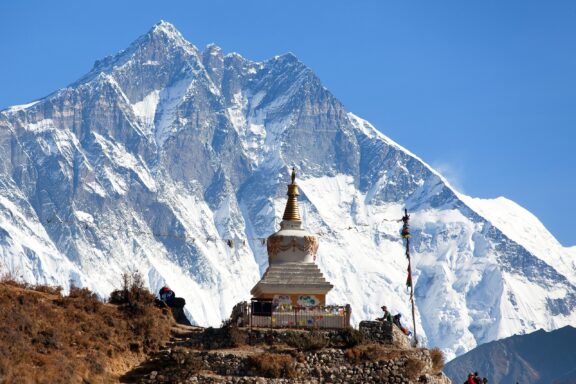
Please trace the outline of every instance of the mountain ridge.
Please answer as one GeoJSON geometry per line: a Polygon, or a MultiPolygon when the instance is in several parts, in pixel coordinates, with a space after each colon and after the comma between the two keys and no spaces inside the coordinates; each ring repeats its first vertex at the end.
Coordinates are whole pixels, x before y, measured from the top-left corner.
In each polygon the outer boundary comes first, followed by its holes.
{"type": "Polygon", "coordinates": [[[572,353],[574,342],[576,338],[576,328],[567,326],[547,333],[541,329],[530,334],[514,336],[484,344],[446,364],[445,371],[454,383],[466,377],[467,372],[476,370],[482,374],[490,374],[489,380],[495,384],[513,382],[527,382],[535,384],[552,383],[572,383],[576,382],[573,375],[576,364],[576,359],[572,353]]]}

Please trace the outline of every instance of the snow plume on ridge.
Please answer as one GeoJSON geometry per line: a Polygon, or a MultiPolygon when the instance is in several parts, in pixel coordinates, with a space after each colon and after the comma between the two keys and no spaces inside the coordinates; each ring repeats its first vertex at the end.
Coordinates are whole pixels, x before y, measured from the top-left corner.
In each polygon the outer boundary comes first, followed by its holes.
{"type": "Polygon", "coordinates": [[[162,21],[123,51],[97,62],[91,71],[75,83],[36,102],[0,111],[0,156],[6,160],[0,168],[0,256],[2,263],[17,266],[25,280],[66,285],[70,279],[105,296],[117,286],[121,272],[131,269],[141,270],[154,292],[166,283],[186,299],[193,323],[217,326],[236,302],[251,298],[248,293],[268,264],[264,239],[277,230],[284,206],[289,167],[297,166],[304,226],[321,237],[317,263],[335,287],[327,299],[333,303],[351,303],[354,323],[379,316],[382,303],[409,317],[405,259],[397,221],[406,206],[412,215],[412,245],[418,333],[428,345],[442,347],[450,358],[488,341],[538,329],[554,329],[576,321],[575,249],[562,247],[532,214],[506,199],[478,200],[459,193],[432,167],[349,111],[322,84],[314,73],[290,53],[256,63],[211,45],[202,52],[185,40],[171,24],[162,21]]]}

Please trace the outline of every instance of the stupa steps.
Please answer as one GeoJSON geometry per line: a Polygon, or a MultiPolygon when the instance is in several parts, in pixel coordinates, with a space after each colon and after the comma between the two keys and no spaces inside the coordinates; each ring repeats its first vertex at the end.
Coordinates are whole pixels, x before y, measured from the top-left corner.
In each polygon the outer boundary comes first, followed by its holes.
{"type": "Polygon", "coordinates": [[[287,279],[295,279],[305,281],[325,281],[324,277],[320,275],[309,275],[291,276],[289,277],[285,275],[268,275],[263,279],[266,281],[284,281],[287,279]]]}
{"type": "Polygon", "coordinates": [[[268,268],[268,274],[273,273],[298,273],[305,274],[322,275],[322,272],[318,269],[289,269],[285,268],[271,267],[272,268],[268,268]]]}
{"type": "MultiPolygon", "coordinates": [[[[277,278],[290,276],[293,274],[282,271],[271,271],[273,272],[268,272],[264,277],[268,279],[269,278],[277,278]]],[[[321,273],[308,272],[304,272],[304,273],[299,274],[300,276],[313,277],[320,278],[324,278],[324,275],[321,273]]]]}
{"type": "Polygon", "coordinates": [[[280,269],[293,271],[304,270],[313,270],[320,271],[320,270],[316,264],[310,263],[280,263],[282,264],[278,264],[270,265],[269,268],[274,269],[280,269]]]}
{"type": "Polygon", "coordinates": [[[295,281],[314,282],[326,282],[326,280],[322,277],[318,277],[314,276],[313,278],[310,278],[310,276],[292,276],[288,277],[284,276],[275,276],[271,277],[267,276],[263,281],[268,282],[266,283],[273,282],[295,281]]]}

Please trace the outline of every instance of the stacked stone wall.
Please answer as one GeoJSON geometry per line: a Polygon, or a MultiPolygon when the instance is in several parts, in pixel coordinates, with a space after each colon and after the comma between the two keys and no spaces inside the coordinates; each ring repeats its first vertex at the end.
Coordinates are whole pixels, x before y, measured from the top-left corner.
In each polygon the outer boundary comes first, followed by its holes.
{"type": "Polygon", "coordinates": [[[204,374],[199,374],[184,381],[179,377],[155,373],[151,373],[144,383],[155,384],[176,382],[197,383],[312,383],[332,383],[336,384],[351,383],[383,383],[406,384],[418,383],[439,384],[450,384],[449,378],[442,374],[435,374],[430,371],[430,355],[426,349],[415,349],[398,353],[396,357],[386,360],[352,363],[349,359],[345,350],[329,348],[321,351],[303,354],[300,358],[294,358],[295,377],[288,379],[257,377],[258,373],[249,363],[247,357],[240,354],[224,353],[209,351],[199,352],[187,351],[201,361],[204,374]],[[423,365],[419,373],[411,377],[409,365],[415,361],[420,361],[423,365]]]}

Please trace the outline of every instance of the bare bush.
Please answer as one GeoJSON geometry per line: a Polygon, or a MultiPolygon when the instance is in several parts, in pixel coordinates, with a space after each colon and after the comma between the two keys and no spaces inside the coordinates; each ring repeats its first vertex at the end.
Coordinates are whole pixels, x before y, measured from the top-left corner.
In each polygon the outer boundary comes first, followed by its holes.
{"type": "Polygon", "coordinates": [[[99,311],[102,305],[102,303],[96,294],[91,291],[87,288],[79,288],[72,286],[70,289],[69,295],[59,300],[63,306],[68,307],[72,306],[85,312],[95,313],[99,311]]]}
{"type": "Polygon", "coordinates": [[[292,379],[297,377],[294,358],[288,354],[266,353],[262,353],[250,356],[249,356],[247,361],[249,369],[254,369],[259,376],[273,378],[287,378],[292,379]]]}
{"type": "Polygon", "coordinates": [[[425,363],[420,360],[415,358],[408,358],[404,366],[404,370],[405,376],[411,380],[414,380],[420,376],[425,367],[425,363]]]}
{"type": "Polygon", "coordinates": [[[53,295],[61,296],[63,288],[60,286],[52,286],[44,284],[38,284],[31,287],[31,288],[36,291],[53,295]]]}
{"type": "Polygon", "coordinates": [[[396,350],[392,350],[380,344],[373,343],[369,343],[356,346],[347,350],[345,354],[348,360],[353,363],[374,362],[385,360],[391,360],[396,359],[400,357],[400,353],[396,350]]]}
{"type": "Polygon", "coordinates": [[[18,269],[9,267],[5,264],[0,261],[0,283],[20,288],[25,288],[23,289],[29,288],[29,284],[23,281],[22,277],[18,269]]]}
{"type": "Polygon", "coordinates": [[[430,354],[432,362],[432,369],[434,373],[440,373],[443,369],[445,365],[445,356],[443,352],[438,348],[434,348],[430,350],[430,354]]]}
{"type": "Polygon", "coordinates": [[[301,351],[311,351],[318,350],[324,348],[328,345],[328,340],[322,333],[315,331],[311,331],[309,332],[291,332],[285,337],[284,342],[288,345],[301,351]]]}
{"type": "Polygon", "coordinates": [[[364,343],[366,341],[363,333],[353,328],[347,328],[339,331],[339,338],[341,338],[342,342],[344,348],[351,348],[364,343]]]}

